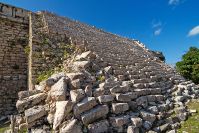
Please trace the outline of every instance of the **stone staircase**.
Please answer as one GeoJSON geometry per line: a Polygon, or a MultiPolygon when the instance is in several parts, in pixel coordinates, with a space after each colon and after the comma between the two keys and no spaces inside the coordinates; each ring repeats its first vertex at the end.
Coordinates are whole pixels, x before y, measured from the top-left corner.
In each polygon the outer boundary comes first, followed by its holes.
{"type": "Polygon", "coordinates": [[[43,16],[43,22],[45,30],[45,34],[49,35],[55,38],[61,36],[71,38],[71,42],[79,51],[75,53],[71,63],[65,62],[64,68],[71,67],[71,72],[55,74],[46,80],[42,82],[35,88],[36,90],[20,92],[19,95],[20,99],[18,100],[17,105],[20,115],[18,116],[20,120],[16,124],[17,130],[28,128],[32,133],[41,132],[50,132],[52,126],[54,132],[67,133],[101,133],[108,132],[113,133],[117,132],[138,133],[157,133],[164,132],[175,133],[177,128],[180,126],[180,122],[186,120],[190,113],[186,108],[186,104],[189,100],[198,98],[199,89],[192,81],[187,81],[174,70],[152,54],[142,43],[105,32],[91,26],[46,12],[42,12],[39,14],[43,16]],[[176,115],[172,116],[175,111],[176,115]]]}

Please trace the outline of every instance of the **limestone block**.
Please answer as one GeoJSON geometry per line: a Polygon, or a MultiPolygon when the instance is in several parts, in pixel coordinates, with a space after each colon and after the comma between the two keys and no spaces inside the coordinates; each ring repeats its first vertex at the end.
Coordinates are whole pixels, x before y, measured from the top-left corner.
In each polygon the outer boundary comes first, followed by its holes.
{"type": "Polygon", "coordinates": [[[70,93],[71,100],[76,103],[77,102],[78,102],[84,98],[85,96],[84,90],[80,89],[76,89],[78,90],[71,90],[70,93]]]}
{"type": "Polygon", "coordinates": [[[183,102],[185,100],[185,96],[176,96],[174,100],[177,102],[183,102]]]}
{"type": "Polygon", "coordinates": [[[89,110],[95,106],[97,105],[96,99],[93,97],[87,97],[85,98],[81,101],[75,105],[73,109],[75,116],[78,116],[82,113],[89,110]]]}
{"type": "Polygon", "coordinates": [[[132,81],[122,81],[122,86],[127,86],[132,87],[133,85],[132,81]]]}
{"type": "Polygon", "coordinates": [[[132,91],[136,92],[137,96],[139,97],[140,96],[144,96],[150,94],[150,90],[148,89],[135,89],[132,91]]]}
{"type": "Polygon", "coordinates": [[[102,95],[98,97],[99,102],[102,104],[103,103],[112,102],[114,100],[114,96],[112,95],[102,95]]]}
{"type": "Polygon", "coordinates": [[[56,130],[62,122],[63,120],[66,116],[72,109],[73,105],[73,103],[69,101],[60,101],[56,102],[56,110],[54,118],[53,127],[54,130],[56,130]]]}
{"type": "Polygon", "coordinates": [[[132,118],[131,116],[131,121],[133,126],[136,127],[141,127],[142,125],[142,119],[138,117],[134,116],[132,118]]]}
{"type": "Polygon", "coordinates": [[[120,115],[122,116],[111,117],[109,118],[110,122],[113,127],[120,127],[126,124],[130,123],[130,119],[129,115],[120,115]]]}
{"type": "Polygon", "coordinates": [[[52,86],[50,92],[49,90],[48,97],[49,99],[53,99],[55,101],[62,101],[66,100],[66,96],[68,95],[67,88],[67,79],[64,77],[62,77],[59,81],[52,86]]]}
{"type": "Polygon", "coordinates": [[[153,124],[149,121],[144,121],[143,126],[144,128],[148,130],[151,129],[152,125],[153,124]]]}
{"type": "Polygon", "coordinates": [[[103,88],[95,88],[97,89],[93,90],[93,96],[96,97],[103,95],[104,95],[105,91],[103,88]]]}
{"type": "Polygon", "coordinates": [[[88,129],[90,133],[101,133],[108,132],[109,126],[109,122],[106,120],[101,120],[101,121],[93,123],[88,125],[88,129]]]}
{"type": "Polygon", "coordinates": [[[83,79],[84,78],[84,74],[79,72],[77,73],[67,73],[66,76],[69,77],[69,78],[71,81],[77,79],[83,79]]]}
{"type": "Polygon", "coordinates": [[[90,62],[88,61],[76,61],[72,64],[74,65],[74,70],[78,70],[76,71],[80,70],[83,70],[88,68],[90,64],[90,62]]]}
{"type": "Polygon", "coordinates": [[[3,6],[2,10],[3,14],[4,14],[11,17],[12,15],[12,8],[7,6],[3,6]]]}
{"type": "Polygon", "coordinates": [[[81,114],[81,119],[83,123],[84,124],[86,125],[91,123],[100,118],[104,117],[108,114],[109,110],[108,106],[106,105],[100,105],[96,107],[87,112],[82,115],[81,114]]]}
{"type": "Polygon", "coordinates": [[[18,95],[19,100],[23,100],[22,99],[36,94],[41,93],[41,91],[37,90],[31,90],[29,91],[20,91],[18,94],[18,95]]]}
{"type": "Polygon", "coordinates": [[[132,92],[130,93],[129,93],[131,97],[132,100],[136,99],[138,96],[137,92],[132,92]]]}
{"type": "Polygon", "coordinates": [[[112,112],[116,114],[122,113],[128,110],[129,109],[129,105],[126,103],[112,103],[112,112]]]}
{"type": "Polygon", "coordinates": [[[150,102],[155,102],[156,100],[156,96],[154,95],[148,95],[147,97],[147,101],[150,102]]]}
{"type": "Polygon", "coordinates": [[[137,128],[133,126],[128,126],[127,131],[127,133],[139,133],[139,128],[137,128]]]}
{"type": "Polygon", "coordinates": [[[157,101],[164,101],[164,96],[162,95],[155,95],[157,101]]]}
{"type": "Polygon", "coordinates": [[[150,89],[150,94],[152,95],[161,94],[162,93],[162,89],[160,88],[152,88],[154,89],[150,89]]]}
{"type": "Polygon", "coordinates": [[[92,93],[93,95],[92,90],[92,89],[91,85],[87,85],[85,88],[85,90],[84,90],[86,95],[89,97],[92,97],[92,93]]]}
{"type": "Polygon", "coordinates": [[[82,128],[79,123],[77,119],[74,119],[72,120],[68,123],[64,123],[61,128],[60,131],[60,133],[83,133],[82,130],[82,128]]]}
{"type": "Polygon", "coordinates": [[[47,120],[49,124],[53,124],[54,118],[54,114],[50,113],[49,113],[47,117],[47,120]]]}
{"type": "Polygon", "coordinates": [[[134,111],[137,110],[137,103],[134,101],[130,101],[129,103],[128,101],[129,108],[134,111]]]}
{"type": "Polygon", "coordinates": [[[52,76],[45,81],[47,86],[51,87],[51,86],[55,84],[53,83],[55,83],[61,79],[61,78],[65,77],[68,82],[69,80],[66,76],[64,72],[59,72],[61,73],[58,73],[51,75],[52,76]]]}
{"type": "Polygon", "coordinates": [[[70,84],[71,85],[70,88],[75,89],[80,89],[81,85],[80,79],[74,79],[76,80],[72,80],[70,84]]]}
{"type": "Polygon", "coordinates": [[[161,132],[165,132],[166,131],[170,128],[170,124],[166,123],[167,124],[162,125],[159,127],[161,132]]]}
{"type": "Polygon", "coordinates": [[[96,57],[91,51],[87,51],[81,54],[82,55],[77,55],[76,58],[77,61],[85,61],[90,59],[94,59],[96,57]]]}
{"type": "Polygon", "coordinates": [[[158,114],[159,112],[158,108],[155,106],[150,106],[146,109],[151,113],[154,114],[158,114]]]}
{"type": "Polygon", "coordinates": [[[150,113],[145,111],[141,111],[140,114],[143,120],[148,121],[152,123],[156,120],[156,115],[150,113]]]}
{"type": "Polygon", "coordinates": [[[119,86],[120,85],[120,81],[116,80],[118,79],[114,77],[111,77],[107,79],[106,78],[105,82],[100,84],[99,87],[101,88],[108,89],[112,88],[116,86],[119,86]]]}
{"type": "Polygon", "coordinates": [[[113,70],[111,66],[106,67],[104,69],[105,73],[111,75],[109,74],[113,74],[113,70]]]}
{"type": "Polygon", "coordinates": [[[126,79],[125,75],[118,75],[118,80],[120,81],[124,81],[126,79]]]}
{"type": "Polygon", "coordinates": [[[140,89],[144,88],[144,84],[142,83],[137,83],[132,85],[134,86],[132,87],[139,89],[140,89]]]}
{"type": "Polygon", "coordinates": [[[44,100],[45,100],[47,96],[46,95],[45,93],[40,93],[35,95],[22,99],[24,100],[18,100],[16,104],[16,106],[19,112],[22,112],[26,109],[34,106],[40,103],[44,100]]]}
{"type": "Polygon", "coordinates": [[[136,101],[137,105],[142,106],[145,108],[149,105],[148,104],[147,97],[145,96],[143,96],[136,99],[136,101]]]}
{"type": "Polygon", "coordinates": [[[25,115],[26,121],[28,124],[33,122],[46,115],[47,113],[44,106],[33,106],[35,107],[25,110],[25,115]]]}
{"type": "Polygon", "coordinates": [[[128,91],[129,90],[129,86],[118,86],[118,85],[110,89],[110,92],[113,93],[123,93],[128,91]]]}
{"type": "MultiPolygon", "coordinates": [[[[22,17],[22,18],[26,16],[27,15],[29,15],[24,13],[25,11],[21,9],[17,9],[16,12],[16,16],[18,17],[22,17]]],[[[26,11],[26,13],[27,13],[27,12],[26,11]]]]}
{"type": "Polygon", "coordinates": [[[116,100],[122,102],[127,102],[131,101],[131,98],[132,92],[130,92],[128,93],[123,94],[119,93],[121,94],[116,94],[116,100]]]}

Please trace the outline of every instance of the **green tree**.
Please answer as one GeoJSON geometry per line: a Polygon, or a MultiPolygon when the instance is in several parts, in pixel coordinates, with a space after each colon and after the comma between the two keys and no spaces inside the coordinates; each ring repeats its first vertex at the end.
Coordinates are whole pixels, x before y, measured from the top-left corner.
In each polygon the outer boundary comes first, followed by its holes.
{"type": "Polygon", "coordinates": [[[190,47],[189,51],[185,54],[182,57],[182,61],[176,63],[176,68],[178,72],[182,74],[185,78],[191,80],[196,83],[198,84],[199,82],[199,49],[195,47],[190,47]]]}

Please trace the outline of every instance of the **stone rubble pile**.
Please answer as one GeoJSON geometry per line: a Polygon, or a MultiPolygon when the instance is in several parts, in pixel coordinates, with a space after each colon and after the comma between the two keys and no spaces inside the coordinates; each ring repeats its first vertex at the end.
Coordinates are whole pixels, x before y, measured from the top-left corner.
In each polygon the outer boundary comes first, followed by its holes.
{"type": "Polygon", "coordinates": [[[47,133],[52,131],[52,130],[58,133],[101,133],[108,132],[113,133],[117,132],[138,133],[157,133],[164,132],[175,133],[175,130],[180,127],[180,122],[186,120],[191,113],[186,108],[186,103],[191,99],[197,98],[199,91],[197,86],[190,81],[186,81],[180,76],[176,74],[168,78],[171,80],[162,79],[166,84],[159,84],[161,83],[152,81],[156,76],[152,76],[149,80],[148,78],[132,79],[122,77],[122,75],[114,76],[114,69],[110,66],[105,66],[102,59],[97,55],[89,50],[81,54],[77,55],[72,64],[72,72],[68,73],[64,73],[64,72],[52,75],[52,76],[38,85],[35,90],[19,92],[19,99],[16,104],[19,113],[15,124],[16,130],[20,130],[27,128],[33,133],[47,133]],[[151,81],[146,84],[146,80],[147,80],[151,81]]]}

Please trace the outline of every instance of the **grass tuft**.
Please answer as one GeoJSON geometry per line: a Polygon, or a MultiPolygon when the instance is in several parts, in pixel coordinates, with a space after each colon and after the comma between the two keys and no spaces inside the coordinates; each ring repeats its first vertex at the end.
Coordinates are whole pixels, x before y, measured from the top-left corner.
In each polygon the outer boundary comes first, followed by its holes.
{"type": "Polygon", "coordinates": [[[183,133],[183,131],[185,131],[189,133],[199,133],[199,112],[198,114],[199,110],[199,102],[193,101],[191,102],[189,102],[187,106],[188,106],[189,109],[196,109],[197,111],[197,113],[193,113],[192,116],[189,116],[188,120],[181,124],[181,128],[179,129],[177,133],[183,133]]]}

